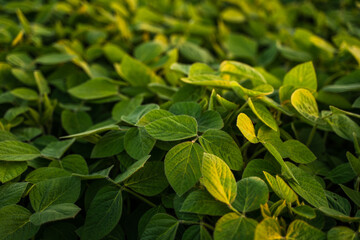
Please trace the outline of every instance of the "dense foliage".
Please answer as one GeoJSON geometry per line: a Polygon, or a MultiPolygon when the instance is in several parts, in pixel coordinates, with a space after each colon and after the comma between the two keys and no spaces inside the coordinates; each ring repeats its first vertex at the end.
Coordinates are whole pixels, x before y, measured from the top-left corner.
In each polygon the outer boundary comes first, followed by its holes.
{"type": "Polygon", "coordinates": [[[360,91],[360,3],[355,1],[205,0],[88,0],[18,0],[14,1],[0,0],[0,240],[24,240],[28,239],[59,240],[135,239],[148,240],[235,240],[242,239],[343,240],[358,239],[360,216],[360,129],[359,125],[360,91]]]}

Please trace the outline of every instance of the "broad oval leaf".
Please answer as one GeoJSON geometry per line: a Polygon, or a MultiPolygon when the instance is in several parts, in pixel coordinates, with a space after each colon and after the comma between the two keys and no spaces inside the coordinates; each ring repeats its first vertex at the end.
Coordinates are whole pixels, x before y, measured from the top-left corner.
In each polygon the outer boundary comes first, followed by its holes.
{"type": "Polygon", "coordinates": [[[296,66],[289,71],[285,76],[283,82],[284,85],[290,85],[294,86],[298,88],[306,88],[313,91],[314,93],[317,89],[317,80],[315,70],[312,62],[311,61],[309,62],[303,63],[296,66]]]}
{"type": "Polygon", "coordinates": [[[4,183],[9,181],[17,177],[23,173],[24,172],[25,172],[28,167],[27,162],[23,161],[10,162],[6,161],[0,161],[0,182],[4,183]]]}
{"type": "Polygon", "coordinates": [[[353,230],[347,227],[343,226],[338,226],[340,227],[334,227],[329,230],[327,234],[327,239],[330,240],[355,240],[357,237],[357,233],[353,230]]]}
{"type": "Polygon", "coordinates": [[[164,161],[165,169],[165,174],[170,184],[177,194],[180,196],[182,195],[195,185],[201,176],[201,167],[203,152],[203,150],[199,144],[191,142],[185,142],[179,144],[174,147],[167,153],[164,161]]]}
{"type": "Polygon", "coordinates": [[[121,190],[115,187],[105,186],[98,191],[95,196],[91,203],[89,208],[86,214],[85,223],[82,229],[81,239],[88,240],[96,240],[101,239],[111,232],[115,227],[118,223],[120,219],[122,211],[122,197],[121,190]]]}
{"type": "Polygon", "coordinates": [[[315,99],[311,92],[308,90],[304,89],[300,88],[302,89],[297,89],[291,96],[291,103],[294,107],[303,117],[312,122],[316,123],[319,117],[318,107],[315,99]]]}
{"type": "Polygon", "coordinates": [[[179,221],[175,218],[165,213],[158,213],[153,216],[150,220],[145,229],[140,239],[143,240],[151,240],[155,239],[160,240],[174,240],[179,225],[179,221]]]}
{"type": "Polygon", "coordinates": [[[301,220],[294,220],[289,226],[287,230],[286,238],[288,239],[301,240],[306,240],[310,239],[319,240],[326,240],[326,235],[320,230],[316,228],[301,220]]]}
{"type": "Polygon", "coordinates": [[[216,156],[208,153],[203,153],[202,172],[202,176],[203,174],[202,182],[211,195],[218,200],[228,205],[235,201],[236,196],[237,192],[237,187],[234,175],[233,174],[230,169],[223,160],[216,156]]]}
{"type": "Polygon", "coordinates": [[[261,179],[257,177],[247,177],[249,178],[244,178],[237,182],[237,193],[235,201],[232,204],[234,208],[243,213],[250,212],[259,209],[261,205],[267,203],[269,196],[269,191],[267,186],[265,182],[261,179]]]}
{"type": "Polygon", "coordinates": [[[75,56],[64,53],[52,53],[44,55],[43,55],[37,58],[35,61],[38,63],[46,65],[51,65],[63,63],[68,62],[75,58],[75,56]]]}
{"type": "Polygon", "coordinates": [[[254,68],[246,64],[240,62],[230,61],[223,61],[220,66],[220,71],[224,73],[228,73],[238,75],[251,80],[255,86],[267,83],[263,75],[254,68]]]}
{"type": "Polygon", "coordinates": [[[279,239],[283,239],[283,237],[281,233],[281,229],[279,224],[278,221],[272,218],[267,218],[262,221],[256,226],[255,235],[255,240],[262,240],[267,239],[272,240],[279,239]]]}
{"type": "Polygon", "coordinates": [[[49,207],[49,206],[61,203],[72,203],[76,202],[80,194],[80,179],[75,177],[62,177],[50,179],[36,183],[34,187],[30,193],[30,199],[31,205],[35,211],[41,211],[49,207]]]}
{"type": "Polygon", "coordinates": [[[294,191],[308,202],[315,207],[328,207],[328,202],[323,188],[319,182],[312,176],[308,173],[301,169],[297,167],[293,164],[289,162],[285,163],[293,173],[296,178],[298,182],[298,183],[291,181],[288,182],[291,187],[294,191]]]}
{"type": "Polygon", "coordinates": [[[238,146],[229,134],[221,130],[211,129],[205,132],[199,139],[199,142],[206,152],[213,154],[217,156],[223,160],[231,169],[236,170],[240,170],[243,165],[243,160],[241,152],[238,146]]]}
{"type": "Polygon", "coordinates": [[[17,141],[9,140],[4,141],[0,142],[0,160],[5,161],[24,161],[31,160],[40,156],[40,151],[35,147],[29,144],[17,141]]]}
{"type": "Polygon", "coordinates": [[[137,171],[142,168],[150,157],[150,155],[143,157],[142,159],[138,160],[127,168],[126,171],[125,171],[116,177],[114,180],[116,183],[120,183],[124,181],[134,174],[137,171]]]}
{"type": "Polygon", "coordinates": [[[268,109],[262,104],[258,102],[254,102],[250,99],[252,98],[248,98],[248,103],[251,109],[256,116],[265,124],[272,129],[276,131],[278,131],[278,126],[275,119],[274,118],[268,109]]]}
{"type": "Polygon", "coordinates": [[[18,182],[16,183],[8,183],[1,186],[0,187],[0,209],[5,206],[15,204],[17,204],[20,200],[25,190],[28,185],[28,183],[24,182],[18,182]]]}
{"type": "Polygon", "coordinates": [[[9,205],[0,209],[0,239],[30,239],[36,234],[39,229],[39,227],[31,223],[29,219],[32,213],[27,209],[21,206],[17,205],[9,205]]]}
{"type": "Polygon", "coordinates": [[[284,146],[286,147],[289,154],[289,158],[295,162],[298,163],[302,164],[306,164],[312,162],[316,160],[316,157],[307,146],[303,144],[299,141],[291,139],[284,142],[284,146]]]}
{"type": "Polygon", "coordinates": [[[79,85],[68,90],[69,93],[73,96],[80,99],[87,100],[91,100],[103,98],[115,95],[118,93],[118,86],[107,79],[105,78],[96,78],[85,82],[85,83],[79,85]]]}
{"type": "Polygon", "coordinates": [[[141,194],[147,196],[152,196],[156,195],[160,193],[168,186],[168,182],[164,173],[164,166],[162,162],[156,161],[151,162],[147,162],[144,167],[135,172],[133,175],[124,182],[124,185],[141,194]]]}
{"type": "Polygon", "coordinates": [[[257,143],[259,142],[257,138],[255,133],[255,129],[253,124],[251,120],[246,114],[242,113],[240,113],[237,118],[237,122],[236,124],[239,129],[244,136],[249,142],[253,143],[257,143]]]}
{"type": "Polygon", "coordinates": [[[206,191],[204,190],[197,190],[192,192],[188,195],[183,203],[180,211],[182,212],[195,213],[204,215],[217,216],[221,216],[229,212],[231,212],[230,211],[229,207],[225,204],[216,200],[216,199],[206,191]]]}
{"type": "Polygon", "coordinates": [[[11,94],[19,98],[30,101],[34,101],[38,99],[39,97],[36,91],[33,90],[28,88],[17,88],[12,90],[11,89],[11,94]]]}
{"type": "Polygon", "coordinates": [[[173,141],[180,140],[197,136],[197,123],[195,118],[185,115],[178,115],[176,116],[165,117],[152,122],[145,126],[146,131],[154,138],[159,140],[166,141],[173,141]]]}
{"type": "Polygon", "coordinates": [[[127,153],[130,156],[135,159],[140,159],[149,154],[153,148],[155,144],[156,140],[148,134],[146,130],[142,127],[136,128],[132,128],[127,131],[123,140],[124,142],[124,146],[127,153]]]}
{"type": "Polygon", "coordinates": [[[38,226],[48,222],[56,221],[70,218],[74,218],[81,209],[79,207],[72,203],[61,203],[54,205],[50,206],[42,211],[38,212],[35,213],[30,216],[30,222],[38,226]]]}
{"type": "Polygon", "coordinates": [[[277,175],[276,174],[276,178],[275,178],[268,173],[266,172],[264,172],[264,174],[270,186],[279,198],[286,200],[288,203],[292,203],[296,201],[298,199],[296,193],[288,186],[284,180],[277,175]]]}
{"type": "Polygon", "coordinates": [[[220,240],[227,239],[231,240],[246,239],[253,239],[254,237],[256,227],[258,223],[256,220],[242,216],[235,213],[228,213],[220,218],[217,222],[215,227],[214,234],[214,240],[220,240]]]}

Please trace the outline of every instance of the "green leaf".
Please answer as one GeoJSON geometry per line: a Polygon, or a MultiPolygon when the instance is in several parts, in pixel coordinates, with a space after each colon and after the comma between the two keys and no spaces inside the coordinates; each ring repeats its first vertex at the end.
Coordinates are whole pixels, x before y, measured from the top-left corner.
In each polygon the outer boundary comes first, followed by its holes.
{"type": "Polygon", "coordinates": [[[68,90],[69,93],[73,96],[80,99],[85,100],[91,100],[103,98],[113,96],[118,94],[118,86],[108,80],[109,79],[103,78],[94,78],[68,90]]]}
{"type": "Polygon", "coordinates": [[[183,235],[182,240],[212,240],[212,238],[208,231],[207,232],[206,228],[201,225],[193,225],[186,229],[186,230],[183,235]]]}
{"type": "Polygon", "coordinates": [[[109,167],[96,172],[94,172],[90,174],[83,174],[73,173],[72,176],[75,176],[81,178],[83,180],[88,180],[103,179],[108,178],[111,170],[114,166],[115,165],[113,165],[109,167]]]}
{"type": "Polygon", "coordinates": [[[303,63],[296,66],[289,71],[285,76],[283,82],[284,85],[290,85],[294,86],[298,88],[305,88],[313,91],[314,93],[317,89],[317,80],[315,70],[312,62],[311,61],[309,62],[303,63]]]}
{"type": "Polygon", "coordinates": [[[187,41],[185,41],[185,42],[181,44],[179,50],[180,52],[185,58],[194,62],[200,62],[209,63],[214,61],[214,59],[210,52],[208,50],[201,47],[191,42],[187,41]]]}
{"type": "Polygon", "coordinates": [[[346,155],[349,162],[351,166],[351,167],[355,173],[356,173],[359,178],[360,174],[360,159],[355,157],[354,155],[349,152],[347,152],[346,155]]]}
{"type": "Polygon", "coordinates": [[[201,176],[201,167],[203,152],[203,150],[199,144],[191,142],[184,142],[179,144],[174,147],[167,153],[164,161],[165,167],[165,174],[170,184],[177,194],[180,196],[187,192],[191,188],[194,186],[201,176]]]}
{"type": "Polygon", "coordinates": [[[292,171],[298,182],[298,183],[291,181],[288,182],[291,187],[294,191],[308,202],[315,207],[328,207],[328,202],[326,198],[324,190],[320,183],[312,176],[308,173],[289,162],[287,162],[287,165],[291,171],[292,171]]]}
{"type": "Polygon", "coordinates": [[[65,157],[58,161],[52,161],[49,165],[49,167],[53,167],[62,168],[72,173],[85,174],[86,176],[89,172],[87,164],[85,160],[81,155],[75,154],[71,154],[66,156],[65,157]]]}
{"type": "Polygon", "coordinates": [[[164,167],[163,163],[158,161],[152,162],[147,162],[144,167],[135,172],[133,175],[124,182],[124,185],[141,194],[147,196],[153,196],[158,194],[162,192],[168,185],[166,177],[164,173],[164,167]]]}
{"type": "Polygon", "coordinates": [[[36,183],[30,193],[30,201],[32,206],[35,211],[41,211],[47,208],[52,205],[63,203],[74,203],[78,198],[80,194],[80,179],[73,177],[61,177],[59,178],[55,178],[43,181],[36,183]]]}
{"type": "Polygon", "coordinates": [[[121,120],[126,122],[127,123],[134,125],[138,122],[140,118],[145,115],[149,112],[155,109],[159,109],[159,106],[156,104],[148,104],[144,105],[141,105],[136,107],[130,114],[122,116],[121,119],[121,120]]]}
{"type": "Polygon", "coordinates": [[[281,170],[284,172],[291,178],[296,182],[298,181],[293,173],[290,168],[286,164],[281,155],[277,150],[271,143],[263,142],[262,143],[265,147],[271,154],[276,160],[280,165],[281,166],[281,170]]]}
{"type": "Polygon", "coordinates": [[[299,141],[291,139],[284,142],[284,146],[286,147],[289,154],[289,158],[295,162],[298,163],[302,164],[306,164],[312,162],[316,160],[316,157],[307,146],[303,144],[299,141]]]}
{"type": "Polygon", "coordinates": [[[182,81],[186,83],[194,85],[212,87],[231,88],[233,84],[232,83],[231,81],[225,80],[219,76],[215,75],[207,74],[204,74],[200,75],[190,76],[187,78],[181,78],[182,81]]]}
{"type": "Polygon", "coordinates": [[[198,131],[201,132],[205,132],[206,130],[213,129],[222,129],[224,126],[224,124],[220,114],[217,112],[212,110],[208,110],[201,114],[199,118],[197,118],[198,126],[198,131]]]}
{"type": "Polygon", "coordinates": [[[254,143],[254,144],[259,142],[256,136],[255,129],[253,124],[251,120],[246,114],[242,113],[240,113],[237,118],[237,122],[236,124],[239,129],[244,136],[249,142],[254,143]]]}
{"type": "Polygon", "coordinates": [[[31,160],[40,156],[40,151],[35,147],[29,144],[17,141],[9,140],[4,141],[0,142],[0,160],[5,161],[24,161],[31,160]]]}
{"type": "Polygon", "coordinates": [[[163,52],[163,46],[161,43],[154,41],[150,41],[152,42],[146,42],[136,47],[134,51],[134,56],[139,60],[143,62],[147,62],[152,60],[158,56],[163,52]]]}
{"type": "Polygon", "coordinates": [[[155,239],[160,240],[174,240],[179,225],[179,221],[175,218],[167,214],[163,213],[158,213],[153,216],[150,220],[145,229],[141,237],[139,238],[142,240],[151,240],[155,239]]]}
{"type": "Polygon", "coordinates": [[[250,212],[259,209],[261,205],[267,203],[269,196],[269,191],[267,186],[264,181],[257,177],[247,177],[249,178],[244,178],[237,182],[237,192],[235,201],[232,204],[234,208],[243,213],[250,212]]]}
{"type": "Polygon", "coordinates": [[[162,80],[157,76],[155,74],[151,69],[139,61],[125,54],[122,60],[121,64],[120,68],[119,68],[124,79],[128,82],[133,86],[146,86],[148,83],[153,82],[161,82],[162,80]]]}
{"type": "Polygon", "coordinates": [[[338,226],[340,227],[334,227],[329,230],[327,234],[327,239],[330,240],[356,240],[357,238],[357,233],[351,229],[347,227],[343,226],[338,226]]]}
{"type": "Polygon", "coordinates": [[[135,159],[140,159],[149,154],[153,148],[156,142],[156,140],[148,134],[146,130],[142,127],[136,128],[136,127],[128,130],[125,135],[124,140],[124,146],[127,153],[130,156],[135,159]]]}
{"type": "Polygon", "coordinates": [[[330,179],[333,183],[340,184],[346,183],[352,180],[356,177],[356,175],[351,167],[349,163],[344,163],[337,166],[326,174],[326,179],[330,179]]]}
{"type": "Polygon", "coordinates": [[[235,213],[228,213],[220,218],[217,222],[215,227],[214,234],[214,240],[220,240],[227,239],[231,240],[244,239],[253,239],[254,237],[256,227],[258,223],[256,220],[242,216],[235,213]]]}
{"type": "Polygon", "coordinates": [[[95,196],[91,203],[89,208],[86,214],[85,223],[82,229],[81,239],[92,240],[96,240],[101,239],[111,232],[119,222],[122,212],[122,197],[121,190],[115,187],[105,186],[98,191],[95,196]]]}
{"type": "Polygon", "coordinates": [[[99,133],[111,130],[120,130],[120,127],[117,125],[111,124],[109,125],[97,128],[82,132],[75,134],[70,135],[62,137],[60,138],[82,138],[97,134],[98,133],[99,133]]]}
{"type": "Polygon", "coordinates": [[[20,182],[16,183],[8,183],[1,186],[0,187],[0,209],[5,206],[15,204],[17,204],[20,200],[28,184],[29,183],[23,182],[20,182]]]}
{"type": "Polygon", "coordinates": [[[318,107],[315,99],[311,92],[308,90],[300,88],[295,91],[291,96],[291,103],[298,112],[305,118],[310,121],[315,123],[318,120],[319,116],[318,107]]]}
{"type": "Polygon", "coordinates": [[[340,186],[342,189],[351,200],[359,207],[360,207],[360,192],[354,190],[350,188],[340,184],[340,186]]]}
{"type": "Polygon", "coordinates": [[[138,224],[138,236],[141,236],[144,231],[147,224],[154,215],[158,213],[166,213],[165,209],[163,206],[159,205],[159,206],[154,207],[146,211],[141,217],[138,224]]]}
{"type": "Polygon", "coordinates": [[[246,79],[250,79],[252,82],[254,86],[255,86],[267,83],[263,75],[254,68],[246,64],[240,62],[230,61],[223,61],[220,66],[220,71],[223,73],[227,73],[236,75],[241,76],[246,79]]]}
{"type": "Polygon", "coordinates": [[[317,240],[326,240],[326,236],[323,232],[316,228],[301,220],[295,220],[289,225],[286,236],[287,239],[302,240],[306,240],[310,239],[317,240]]]}
{"type": "Polygon", "coordinates": [[[50,167],[42,167],[38,168],[31,172],[26,176],[25,181],[35,184],[39,182],[51,179],[63,177],[71,176],[71,173],[66,171],[66,170],[59,168],[55,168],[48,166],[50,167]]]}
{"type": "Polygon", "coordinates": [[[351,217],[343,213],[333,209],[326,207],[320,207],[319,210],[326,215],[340,221],[345,222],[360,222],[360,217],[351,217]]]}
{"type": "Polygon", "coordinates": [[[64,53],[52,53],[44,55],[43,55],[37,58],[35,61],[38,63],[46,65],[51,65],[63,63],[68,62],[75,58],[75,56],[64,53]]]}
{"type": "Polygon", "coordinates": [[[117,121],[120,121],[123,115],[124,116],[128,115],[131,113],[139,106],[143,100],[143,96],[139,95],[129,100],[123,100],[114,105],[114,106],[112,110],[112,118],[117,121]]]}
{"type": "Polygon", "coordinates": [[[4,183],[9,181],[19,176],[20,175],[24,172],[25,172],[28,167],[27,162],[18,162],[20,161],[14,162],[0,161],[0,182],[4,183]]]}
{"type": "Polygon", "coordinates": [[[48,222],[56,221],[75,217],[81,209],[79,207],[72,203],[60,203],[62,204],[53,205],[39,212],[35,213],[30,216],[30,222],[34,224],[35,225],[41,225],[48,222]]]}
{"type": "Polygon", "coordinates": [[[255,240],[262,240],[266,239],[270,240],[283,239],[282,235],[281,234],[281,229],[279,224],[278,221],[272,218],[266,218],[257,225],[255,231],[255,240]]]}
{"type": "Polygon", "coordinates": [[[71,112],[73,111],[67,110],[63,110],[61,114],[61,120],[62,126],[68,134],[74,134],[79,133],[85,131],[93,125],[92,119],[91,118],[88,113],[81,111],[71,112]]]}
{"type": "Polygon", "coordinates": [[[197,136],[197,124],[196,120],[192,117],[185,115],[178,115],[176,116],[165,117],[158,120],[152,122],[145,126],[146,131],[154,138],[159,140],[166,141],[173,141],[180,140],[197,136]]]}
{"type": "Polygon", "coordinates": [[[230,167],[230,169],[236,170],[240,170],[243,166],[243,162],[242,155],[238,146],[229,134],[223,131],[214,129],[209,129],[199,138],[199,142],[206,152],[213,154],[224,160],[226,164],[230,167]]]}
{"type": "Polygon", "coordinates": [[[197,119],[198,118],[200,117],[201,113],[201,107],[198,103],[194,102],[176,102],[178,103],[174,103],[169,109],[170,112],[176,115],[186,115],[191,116],[197,119]]]}
{"type": "Polygon", "coordinates": [[[297,196],[294,191],[290,188],[282,178],[277,175],[276,174],[276,178],[275,178],[268,173],[264,171],[264,174],[270,186],[278,197],[285,200],[289,203],[292,203],[296,201],[297,200],[297,196]]]}
{"type": "Polygon", "coordinates": [[[263,172],[265,171],[273,175],[276,175],[277,173],[281,173],[281,168],[274,158],[270,158],[272,159],[254,159],[249,162],[246,166],[242,175],[242,179],[243,178],[254,176],[258,177],[266,181],[266,180],[265,176],[263,172]]]}
{"type": "Polygon", "coordinates": [[[36,234],[40,227],[33,225],[29,220],[31,213],[28,209],[18,205],[9,205],[0,209],[0,239],[4,240],[11,239],[17,240],[18,239],[30,239],[36,234]]]}
{"type": "Polygon", "coordinates": [[[45,147],[41,152],[41,155],[47,157],[59,159],[70,147],[75,141],[75,139],[69,139],[71,140],[57,141],[52,142],[45,147]]]}
{"type": "Polygon", "coordinates": [[[110,157],[115,155],[118,154],[124,150],[124,139],[125,133],[121,131],[111,131],[107,133],[96,143],[91,153],[91,158],[97,158],[110,157]]]}
{"type": "Polygon", "coordinates": [[[37,98],[39,97],[37,92],[31,89],[27,88],[18,88],[11,90],[11,94],[17,97],[25,100],[32,101],[39,99],[37,98]]]}
{"type": "Polygon", "coordinates": [[[120,183],[126,180],[127,179],[140,169],[144,167],[145,164],[150,157],[150,155],[144,157],[139,160],[138,160],[127,168],[126,171],[117,176],[114,180],[116,183],[120,183]]]}
{"type": "Polygon", "coordinates": [[[161,118],[167,117],[174,116],[174,114],[168,111],[161,109],[154,109],[143,115],[136,124],[136,126],[143,127],[147,125],[152,122],[161,118]]]}
{"type": "Polygon", "coordinates": [[[183,203],[180,211],[183,212],[193,213],[205,215],[216,216],[221,216],[229,212],[230,212],[230,210],[227,205],[224,204],[218,201],[211,196],[207,191],[203,190],[197,190],[192,192],[188,195],[183,203]]]}
{"type": "Polygon", "coordinates": [[[300,216],[304,217],[308,219],[314,219],[316,217],[316,213],[314,209],[307,205],[302,205],[291,209],[292,211],[300,216]]]}
{"type": "Polygon", "coordinates": [[[250,38],[244,35],[240,34],[230,33],[232,34],[229,34],[224,43],[226,47],[231,54],[236,57],[254,59],[256,55],[257,51],[257,42],[250,38]]]}
{"type": "Polygon", "coordinates": [[[274,118],[268,109],[262,104],[258,102],[253,102],[250,97],[248,100],[248,103],[251,109],[256,116],[265,124],[272,129],[276,131],[278,131],[278,126],[275,119],[274,118]]]}
{"type": "Polygon", "coordinates": [[[235,199],[237,192],[237,187],[234,175],[233,174],[230,169],[223,160],[216,156],[208,153],[203,153],[202,170],[203,179],[202,177],[202,183],[213,197],[222,202],[228,205],[235,201],[235,199]]]}
{"type": "Polygon", "coordinates": [[[350,118],[344,114],[334,114],[325,120],[327,120],[327,121],[330,125],[333,131],[339,136],[345,139],[350,141],[354,141],[354,137],[353,133],[357,134],[356,135],[356,136],[360,136],[360,128],[358,124],[350,118]],[[345,126],[347,127],[342,127],[345,126]]]}

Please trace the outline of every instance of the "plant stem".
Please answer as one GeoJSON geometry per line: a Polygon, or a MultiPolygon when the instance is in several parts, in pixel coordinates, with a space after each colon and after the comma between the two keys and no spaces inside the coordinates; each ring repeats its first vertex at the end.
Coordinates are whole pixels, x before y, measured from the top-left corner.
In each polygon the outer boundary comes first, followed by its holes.
{"type": "Polygon", "coordinates": [[[123,190],[131,194],[141,200],[146,203],[152,207],[155,207],[158,206],[147,199],[133,191],[125,187],[122,187],[123,190]]]}
{"type": "Polygon", "coordinates": [[[230,204],[228,204],[228,207],[234,212],[240,216],[245,216],[237,210],[230,204]]]}
{"type": "Polygon", "coordinates": [[[306,141],[306,146],[310,146],[311,143],[316,132],[317,126],[317,124],[315,124],[312,129],[308,138],[307,143],[306,141]]]}

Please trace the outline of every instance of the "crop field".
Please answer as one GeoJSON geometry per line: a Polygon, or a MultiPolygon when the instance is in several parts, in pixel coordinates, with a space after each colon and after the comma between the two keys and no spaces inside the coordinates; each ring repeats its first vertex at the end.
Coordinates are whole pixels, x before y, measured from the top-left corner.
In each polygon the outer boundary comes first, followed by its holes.
{"type": "Polygon", "coordinates": [[[360,225],[360,0],[79,0],[0,0],[0,240],[286,240],[359,240],[360,225]]]}

